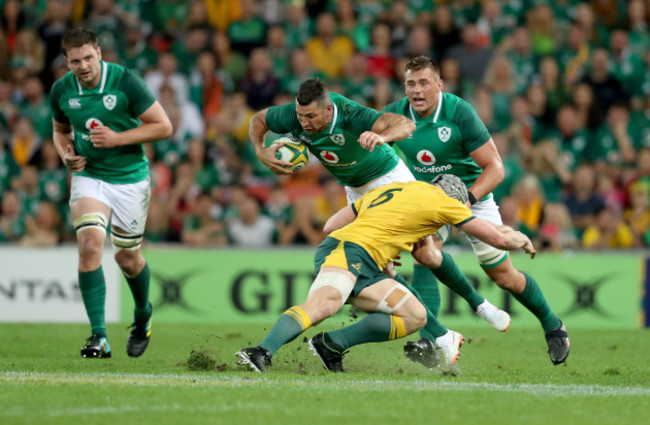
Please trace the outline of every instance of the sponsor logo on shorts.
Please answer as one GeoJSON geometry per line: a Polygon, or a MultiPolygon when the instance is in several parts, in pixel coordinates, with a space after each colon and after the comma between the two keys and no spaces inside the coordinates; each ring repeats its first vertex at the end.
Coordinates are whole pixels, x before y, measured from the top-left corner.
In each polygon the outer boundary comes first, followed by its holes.
{"type": "Polygon", "coordinates": [[[103,103],[106,109],[111,110],[115,109],[117,99],[115,95],[105,95],[103,98],[103,103]]]}
{"type": "Polygon", "coordinates": [[[81,108],[81,104],[80,99],[76,98],[70,98],[68,101],[69,107],[72,109],[79,109],[81,108]]]}
{"type": "Polygon", "coordinates": [[[446,142],[450,139],[452,130],[448,127],[443,126],[443,127],[438,128],[438,135],[440,139],[442,142],[446,142]]]}
{"type": "Polygon", "coordinates": [[[354,263],[356,264],[351,264],[351,265],[359,274],[361,271],[362,264],[360,263],[354,263]]]}
{"type": "Polygon", "coordinates": [[[417,153],[417,160],[422,164],[428,166],[435,164],[436,160],[435,156],[428,150],[422,150],[417,153]]]}
{"type": "Polygon", "coordinates": [[[91,130],[98,127],[103,126],[103,123],[97,119],[95,118],[91,118],[87,120],[85,125],[88,130],[91,130]]]}

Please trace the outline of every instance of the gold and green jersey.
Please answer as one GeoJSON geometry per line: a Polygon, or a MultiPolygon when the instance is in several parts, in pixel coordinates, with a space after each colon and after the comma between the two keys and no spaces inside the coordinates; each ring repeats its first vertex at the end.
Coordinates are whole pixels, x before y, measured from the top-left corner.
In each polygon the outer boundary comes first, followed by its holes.
{"type": "Polygon", "coordinates": [[[266,117],[266,124],[272,132],[280,134],[287,134],[306,143],[309,149],[332,174],[342,186],[358,187],[391,171],[398,164],[398,158],[393,148],[386,144],[377,147],[371,152],[361,147],[358,141],[360,135],[364,132],[370,130],[382,113],[370,108],[365,107],[335,93],[330,93],[333,109],[331,122],[324,130],[311,134],[306,133],[302,128],[297,117],[294,103],[269,108],[266,117]]]}
{"type": "Polygon", "coordinates": [[[437,108],[430,116],[420,117],[412,108],[407,97],[386,106],[382,111],[391,112],[406,116],[414,121],[416,125],[416,131],[406,139],[396,142],[396,146],[402,151],[407,159],[408,165],[417,180],[430,181],[439,174],[453,174],[459,177],[469,188],[483,171],[471,158],[470,153],[482,146],[490,140],[490,134],[485,126],[469,103],[452,94],[440,92],[437,108]]]}
{"type": "Polygon", "coordinates": [[[473,214],[464,204],[447,196],[440,188],[425,182],[413,181],[405,183],[392,183],[372,190],[351,205],[358,217],[351,223],[331,233],[330,236],[341,241],[353,242],[363,247],[375,261],[381,270],[398,255],[403,251],[411,251],[414,244],[424,236],[435,233],[444,225],[461,225],[474,218],[473,214]]]}
{"type": "Polygon", "coordinates": [[[95,148],[90,140],[90,130],[99,126],[106,126],[117,132],[127,131],[141,125],[139,118],[156,100],[144,83],[137,75],[128,69],[116,64],[101,61],[101,78],[96,87],[90,89],[83,87],[73,73],[69,72],[53,85],[50,97],[53,116],[57,122],[71,125],[73,129],[75,150],[77,154],[86,158],[87,162],[84,171],[75,174],[94,178],[115,184],[137,183],[148,177],[148,162],[144,154],[144,147],[140,144],[121,146],[109,148],[95,148]]]}

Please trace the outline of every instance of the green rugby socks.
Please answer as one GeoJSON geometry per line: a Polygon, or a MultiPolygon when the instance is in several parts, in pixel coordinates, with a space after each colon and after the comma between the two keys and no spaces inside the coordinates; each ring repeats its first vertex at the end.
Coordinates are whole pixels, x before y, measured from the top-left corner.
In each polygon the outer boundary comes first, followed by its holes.
{"type": "Polygon", "coordinates": [[[521,272],[524,276],[526,280],[526,285],[523,291],[518,294],[512,294],[514,298],[527,308],[532,313],[538,318],[545,332],[548,332],[561,326],[560,319],[553,313],[535,279],[530,276],[525,272],[521,272]]]}
{"type": "Polygon", "coordinates": [[[332,346],[337,351],[342,352],[347,349],[356,345],[372,342],[380,342],[400,338],[407,335],[403,320],[399,317],[383,313],[373,313],[366,316],[359,321],[349,326],[331,332],[325,333],[324,337],[326,342],[332,346]]]}
{"type": "Polygon", "coordinates": [[[272,329],[258,346],[267,350],[273,355],[280,348],[287,343],[293,340],[312,324],[311,320],[305,311],[298,306],[294,306],[284,312],[276,322],[272,329]]]}
{"type": "Polygon", "coordinates": [[[151,313],[151,306],[149,302],[150,270],[146,261],[143,270],[138,275],[131,277],[125,275],[127,282],[132,293],[135,305],[134,316],[137,321],[147,321],[151,313]]]}
{"type": "Polygon", "coordinates": [[[441,251],[443,258],[441,266],[433,272],[440,281],[467,301],[473,310],[475,311],[479,305],[485,301],[484,297],[480,296],[461,271],[453,259],[448,253],[441,251]]]}
{"type": "Polygon", "coordinates": [[[440,293],[436,276],[432,270],[420,264],[415,264],[411,286],[420,294],[420,299],[436,318],[438,316],[441,303],[440,293]]]}
{"type": "Polygon", "coordinates": [[[90,321],[93,334],[105,337],[107,336],[105,321],[105,310],[106,288],[105,279],[101,265],[97,270],[85,272],[78,272],[79,287],[87,314],[90,321]]]}

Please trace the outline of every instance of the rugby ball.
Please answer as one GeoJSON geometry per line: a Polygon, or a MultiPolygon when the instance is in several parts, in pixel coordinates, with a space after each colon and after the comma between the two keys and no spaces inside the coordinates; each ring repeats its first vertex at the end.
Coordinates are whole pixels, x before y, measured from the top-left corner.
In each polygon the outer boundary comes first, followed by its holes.
{"type": "Polygon", "coordinates": [[[280,138],[272,142],[272,144],[285,144],[276,151],[276,158],[280,160],[289,162],[293,165],[287,168],[291,169],[292,172],[297,172],[305,167],[309,158],[309,150],[306,144],[299,140],[286,137],[280,137],[280,138]]]}

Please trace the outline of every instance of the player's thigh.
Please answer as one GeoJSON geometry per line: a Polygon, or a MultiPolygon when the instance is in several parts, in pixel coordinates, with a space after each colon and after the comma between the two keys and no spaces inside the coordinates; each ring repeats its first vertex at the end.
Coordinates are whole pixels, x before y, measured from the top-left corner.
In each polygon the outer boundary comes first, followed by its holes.
{"type": "Polygon", "coordinates": [[[367,312],[383,312],[388,314],[403,315],[407,315],[414,310],[421,309],[424,313],[424,308],[421,304],[408,288],[393,279],[388,278],[384,278],[362,289],[358,295],[350,301],[356,307],[367,312]]]}
{"type": "Polygon", "coordinates": [[[82,176],[73,176],[71,182],[71,193],[69,202],[72,220],[76,220],[85,214],[99,213],[103,214],[107,220],[111,215],[110,201],[101,193],[101,187],[102,181],[82,176]]]}
{"type": "Polygon", "coordinates": [[[113,213],[111,220],[111,225],[113,229],[121,234],[128,235],[141,235],[144,233],[151,194],[149,178],[138,183],[114,185],[107,185],[105,191],[110,203],[113,213]]]}

